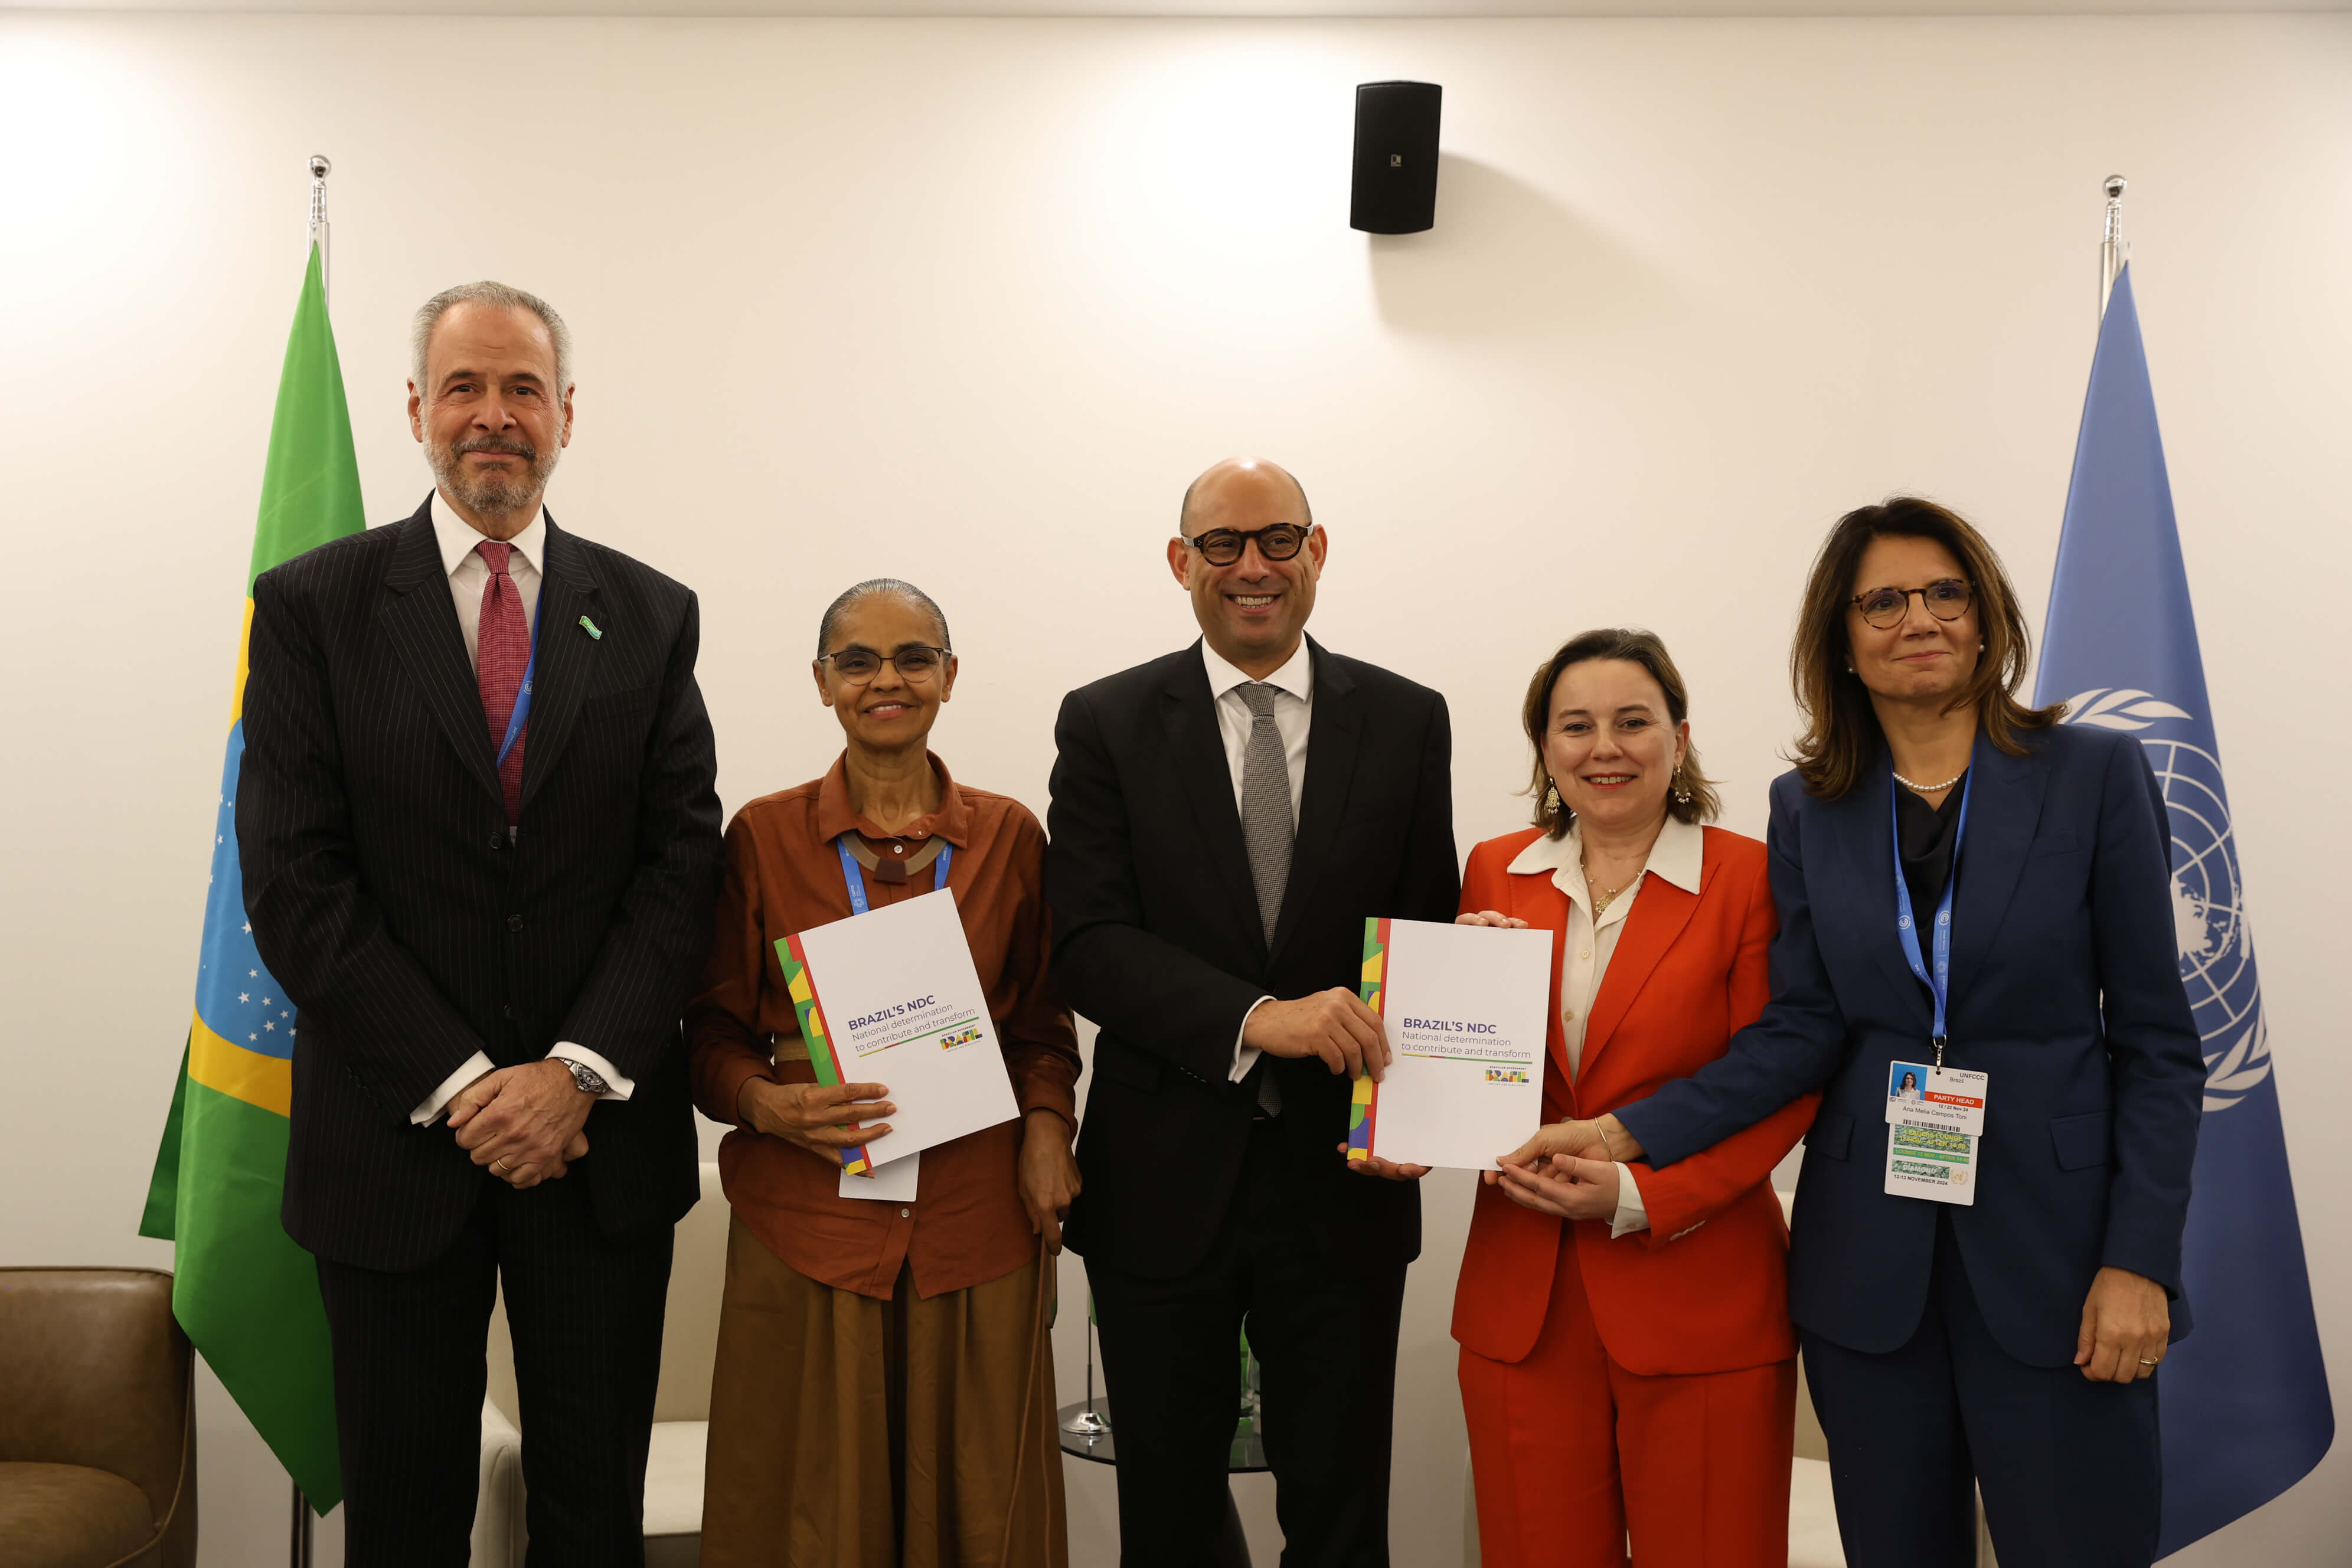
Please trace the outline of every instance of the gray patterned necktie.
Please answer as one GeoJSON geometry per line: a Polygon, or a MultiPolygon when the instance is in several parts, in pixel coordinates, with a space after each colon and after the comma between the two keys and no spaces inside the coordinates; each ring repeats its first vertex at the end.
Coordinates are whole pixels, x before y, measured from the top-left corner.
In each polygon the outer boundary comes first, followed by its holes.
{"type": "Polygon", "coordinates": [[[1274,718],[1277,687],[1253,681],[1236,689],[1254,716],[1244,758],[1241,807],[1242,826],[1266,942],[1273,942],[1290,867],[1295,833],[1288,771],[1283,738],[1274,718]]]}

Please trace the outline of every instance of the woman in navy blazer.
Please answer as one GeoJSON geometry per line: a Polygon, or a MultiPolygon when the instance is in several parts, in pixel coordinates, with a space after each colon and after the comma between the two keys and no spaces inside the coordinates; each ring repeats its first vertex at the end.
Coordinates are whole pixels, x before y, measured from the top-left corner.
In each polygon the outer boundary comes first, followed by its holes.
{"type": "MultiPolygon", "coordinates": [[[[2190,1321],[2180,1290],[2180,1249],[2205,1072],[2176,956],[2165,807],[2151,770],[2129,735],[2057,724],[2061,712],[2017,701],[2029,654],[2023,620],[2000,560],[1970,524],[1932,502],[1900,497],[1843,517],[1814,563],[1790,663],[1810,728],[1770,795],[1770,879],[1782,925],[1772,951],[1773,1001],[1719,1060],[1598,1122],[1622,1160],[1631,1142],[1656,1168],[1708,1147],[1809,1090],[1824,1089],[1795,1198],[1789,1286],[1810,1386],[1830,1447],[1840,1529],[1853,1568],[1972,1563],[1972,1490],[1978,1489],[2002,1566],[2149,1563],[2158,1530],[2158,1365],[2190,1321]],[[1932,988],[1914,970],[1897,933],[1897,853],[1927,968],[1940,895],[1951,886],[1946,1067],[1990,1074],[1969,1205],[1888,1193],[1888,1114],[1895,1063],[1934,1063],[1932,988]]],[[[1602,1149],[1597,1129],[1566,1128],[1559,1153],[1602,1149]]]]}

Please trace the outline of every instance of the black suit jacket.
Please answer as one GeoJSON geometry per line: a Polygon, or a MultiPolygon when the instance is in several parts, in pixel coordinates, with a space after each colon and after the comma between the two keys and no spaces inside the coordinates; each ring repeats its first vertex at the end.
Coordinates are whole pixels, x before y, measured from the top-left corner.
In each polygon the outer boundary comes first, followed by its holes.
{"type": "Polygon", "coordinates": [[[510,845],[491,742],[431,523],[429,503],[405,521],[330,542],[256,580],[236,822],[247,910],[260,954],[299,1007],[283,1223],[295,1240],[323,1258],[381,1270],[415,1268],[446,1249],[466,1222],[486,1180],[446,1125],[412,1126],[410,1113],[478,1049],[503,1068],[540,1058],[560,1039],[598,1051],[636,1084],[631,1100],[598,1103],[585,1123],[592,1152],[570,1170],[609,1234],[674,1222],[697,1198],[696,1145],[677,1020],[707,952],[721,850],[713,736],[694,675],[699,613],[689,590],[631,559],[548,525],[519,832],[510,845]]]}
{"type": "MultiPolygon", "coordinates": [[[[1054,973],[1066,998],[1101,1026],[1078,1152],[1085,1184],[1067,1232],[1075,1249],[1128,1272],[1169,1279],[1192,1268],[1211,1245],[1234,1191],[1255,1111],[1254,1088],[1227,1081],[1236,1038],[1246,1012],[1263,995],[1288,999],[1359,983],[1367,916],[1445,921],[1454,917],[1460,880],[1452,829],[1449,719],[1443,696],[1377,667],[1333,655],[1311,639],[1315,688],[1298,829],[1286,894],[1270,949],[1265,935],[1200,644],[1070,692],[1057,720],[1046,885],[1055,929],[1054,973]]],[[[1419,1252],[1417,1189],[1349,1173],[1336,1147],[1345,1140],[1350,1085],[1315,1059],[1265,1060],[1282,1093],[1286,1181],[1319,1218],[1335,1263],[1399,1269],[1419,1252]]]]}

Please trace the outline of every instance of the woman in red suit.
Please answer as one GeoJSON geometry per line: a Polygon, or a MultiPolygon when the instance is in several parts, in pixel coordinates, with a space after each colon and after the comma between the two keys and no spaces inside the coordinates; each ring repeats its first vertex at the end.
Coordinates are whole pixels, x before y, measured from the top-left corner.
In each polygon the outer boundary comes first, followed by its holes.
{"type": "Polygon", "coordinates": [[[1629,1551],[1638,1568],[1785,1568],[1797,1350],[1786,1306],[1786,1228],[1767,1176],[1809,1125],[1819,1096],[1808,1096],[1706,1152],[1660,1171],[1555,1153],[1549,1124],[1601,1115],[1712,1060],[1768,1000],[1767,947],[1777,928],[1761,842],[1704,825],[1718,805],[1689,744],[1686,690],[1661,641],[1647,632],[1604,629],[1571,639],[1535,675],[1523,709],[1541,803],[1534,827],[1477,845],[1465,870],[1461,921],[1558,932],[1544,1097],[1547,1129],[1486,1174],[1477,1197],[1454,1313],[1485,1568],[1622,1568],[1629,1551]]]}

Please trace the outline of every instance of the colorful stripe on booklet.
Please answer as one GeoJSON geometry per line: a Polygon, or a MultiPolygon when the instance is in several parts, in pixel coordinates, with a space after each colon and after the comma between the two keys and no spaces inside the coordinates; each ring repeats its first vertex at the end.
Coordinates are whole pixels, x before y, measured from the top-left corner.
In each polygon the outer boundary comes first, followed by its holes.
{"type": "MultiPolygon", "coordinates": [[[[774,945],[817,1083],[825,1087],[838,1087],[845,1079],[797,933],[777,941],[774,945]]],[[[868,1174],[873,1165],[864,1145],[844,1147],[839,1152],[843,1167],[853,1174],[868,1174]]]]}
{"type": "MultiPolygon", "coordinates": [[[[1388,919],[1369,916],[1366,921],[1360,992],[1362,1000],[1377,1014],[1383,1013],[1385,965],[1390,927],[1388,919]]],[[[1376,1084],[1367,1074],[1354,1079],[1351,1088],[1347,1158],[1351,1163],[1370,1160],[1376,1114],[1376,1084]]]]}

